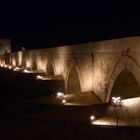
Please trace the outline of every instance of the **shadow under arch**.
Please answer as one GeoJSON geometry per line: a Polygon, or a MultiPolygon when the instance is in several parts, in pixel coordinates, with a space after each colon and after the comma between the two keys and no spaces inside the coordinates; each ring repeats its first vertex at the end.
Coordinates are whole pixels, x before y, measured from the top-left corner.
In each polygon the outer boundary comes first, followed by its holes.
{"type": "Polygon", "coordinates": [[[113,86],[117,78],[124,69],[127,69],[133,76],[136,81],[137,81],[138,85],[140,85],[140,67],[136,61],[135,59],[130,56],[122,56],[116,64],[112,73],[110,77],[109,82],[107,88],[106,96],[105,98],[105,102],[109,102],[109,101],[111,94],[113,86]]]}
{"type": "Polygon", "coordinates": [[[140,87],[137,81],[131,72],[126,68],[118,75],[118,76],[115,81],[111,92],[110,99],[109,99],[111,102],[111,98],[112,96],[116,97],[120,96],[123,99],[131,98],[135,97],[139,97],[140,95],[140,87]]]}
{"type": "Polygon", "coordinates": [[[67,82],[67,88],[66,89],[67,93],[80,93],[81,91],[80,82],[78,72],[75,66],[72,66],[69,72],[67,82]]]}
{"type": "Polygon", "coordinates": [[[54,69],[52,63],[51,63],[49,64],[48,64],[46,68],[46,72],[47,76],[54,76],[55,74],[54,69]]]}
{"type": "Polygon", "coordinates": [[[32,66],[32,70],[37,70],[37,65],[35,59],[33,59],[32,66]]]}

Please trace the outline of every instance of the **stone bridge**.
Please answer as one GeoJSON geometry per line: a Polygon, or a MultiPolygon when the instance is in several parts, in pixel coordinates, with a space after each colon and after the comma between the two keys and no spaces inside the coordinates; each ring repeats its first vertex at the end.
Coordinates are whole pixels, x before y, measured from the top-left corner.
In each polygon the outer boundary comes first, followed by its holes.
{"type": "Polygon", "coordinates": [[[26,50],[17,52],[13,52],[9,53],[9,57],[5,57],[7,53],[1,54],[0,59],[0,63],[6,64],[23,67],[27,67],[33,70],[40,70],[45,72],[47,76],[54,76],[61,75],[64,81],[65,85],[65,93],[68,94],[72,93],[76,94],[84,92],[92,92],[103,102],[108,102],[111,96],[121,96],[123,99],[136,97],[140,96],[140,41],[140,37],[130,37],[126,38],[95,42],[91,42],[84,44],[73,45],[69,46],[65,46],[53,48],[49,48],[32,50],[26,50]]]}

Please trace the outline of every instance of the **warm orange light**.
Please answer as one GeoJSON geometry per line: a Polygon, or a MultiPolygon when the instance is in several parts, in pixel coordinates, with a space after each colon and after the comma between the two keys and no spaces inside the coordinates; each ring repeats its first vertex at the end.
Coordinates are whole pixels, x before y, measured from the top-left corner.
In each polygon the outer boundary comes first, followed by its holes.
{"type": "Polygon", "coordinates": [[[58,92],[57,95],[57,97],[63,97],[64,95],[64,93],[60,92],[58,92]]]}
{"type": "Polygon", "coordinates": [[[116,121],[115,123],[112,119],[108,118],[103,118],[101,119],[100,119],[92,121],[92,123],[90,124],[95,125],[101,125],[102,126],[103,125],[110,126],[114,125],[112,126],[116,125],[116,121]]]}
{"type": "Polygon", "coordinates": [[[21,68],[18,67],[14,68],[14,71],[21,71],[23,69],[21,68]]]}
{"type": "Polygon", "coordinates": [[[62,103],[65,104],[66,102],[65,98],[64,100],[63,98],[62,103]]]}
{"type": "Polygon", "coordinates": [[[95,116],[93,115],[91,115],[90,118],[91,121],[95,120],[95,116]]]}
{"type": "Polygon", "coordinates": [[[43,77],[39,75],[38,76],[37,74],[36,79],[42,79],[43,77]]]}
{"type": "Polygon", "coordinates": [[[2,67],[5,65],[1,64],[0,65],[2,67]]]}
{"type": "Polygon", "coordinates": [[[26,73],[29,71],[26,69],[23,71],[26,73]]]}
{"type": "Polygon", "coordinates": [[[9,67],[7,66],[9,65],[4,65],[5,68],[9,67]]]}
{"type": "Polygon", "coordinates": [[[12,69],[12,66],[9,66],[9,69],[12,69]]]}
{"type": "Polygon", "coordinates": [[[21,66],[22,64],[22,52],[18,52],[18,65],[21,66]]]}
{"type": "Polygon", "coordinates": [[[122,103],[121,98],[122,97],[112,97],[112,101],[114,105],[121,105],[121,101],[122,103]]]}

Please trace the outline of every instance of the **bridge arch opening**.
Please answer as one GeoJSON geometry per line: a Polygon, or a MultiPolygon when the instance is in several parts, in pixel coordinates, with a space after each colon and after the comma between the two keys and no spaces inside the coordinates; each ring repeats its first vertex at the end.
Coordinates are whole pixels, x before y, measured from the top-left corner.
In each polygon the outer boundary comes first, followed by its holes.
{"type": "Polygon", "coordinates": [[[115,96],[115,97],[119,96],[123,99],[131,98],[135,97],[139,97],[140,95],[140,87],[137,81],[131,72],[126,68],[118,75],[118,76],[115,81],[113,85],[113,87],[111,93],[110,99],[111,101],[111,97],[115,96]]]}
{"type": "Polygon", "coordinates": [[[72,67],[69,73],[67,83],[67,93],[80,93],[81,91],[80,82],[78,73],[75,66],[72,66],[72,67]]]}
{"type": "Polygon", "coordinates": [[[32,66],[32,70],[37,70],[37,65],[35,60],[33,60],[32,66]]]}
{"type": "Polygon", "coordinates": [[[123,73],[124,70],[128,70],[132,75],[134,79],[135,79],[139,86],[140,84],[140,66],[134,58],[130,56],[122,56],[118,61],[115,66],[110,76],[109,81],[107,87],[107,91],[105,97],[105,102],[109,102],[109,101],[112,96],[114,89],[113,91],[113,86],[115,86],[115,81],[117,81],[116,79],[121,76],[119,75],[122,73],[123,73]]]}
{"type": "Polygon", "coordinates": [[[47,76],[51,76],[55,75],[53,65],[51,64],[49,64],[46,69],[47,76]]]}

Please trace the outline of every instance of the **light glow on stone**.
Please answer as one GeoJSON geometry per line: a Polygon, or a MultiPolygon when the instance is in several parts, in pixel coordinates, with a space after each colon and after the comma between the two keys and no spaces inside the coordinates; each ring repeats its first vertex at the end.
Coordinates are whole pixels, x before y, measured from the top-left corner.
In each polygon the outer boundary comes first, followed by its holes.
{"type": "Polygon", "coordinates": [[[23,71],[26,73],[29,71],[26,69],[23,71]]]}
{"type": "Polygon", "coordinates": [[[91,115],[90,118],[91,121],[95,120],[95,116],[93,115],[91,115]]]}
{"type": "Polygon", "coordinates": [[[4,65],[5,68],[9,67],[7,66],[9,65],[4,65]]]}
{"type": "Polygon", "coordinates": [[[16,67],[15,69],[14,67],[14,71],[18,71],[22,69],[23,68],[16,67]]]}
{"type": "Polygon", "coordinates": [[[112,101],[114,105],[121,105],[121,97],[112,97],[112,101]]]}
{"type": "Polygon", "coordinates": [[[66,102],[65,98],[64,100],[63,98],[62,103],[65,104],[66,102]]]}
{"type": "Polygon", "coordinates": [[[64,93],[60,92],[58,92],[57,95],[57,97],[63,97],[64,95],[64,93]]]}
{"type": "Polygon", "coordinates": [[[13,68],[11,67],[13,66],[9,66],[9,69],[13,68]]]}
{"type": "Polygon", "coordinates": [[[5,65],[1,64],[0,65],[2,67],[5,65]]]}
{"type": "Polygon", "coordinates": [[[36,78],[38,79],[42,79],[43,77],[39,75],[37,75],[36,78]]]}

